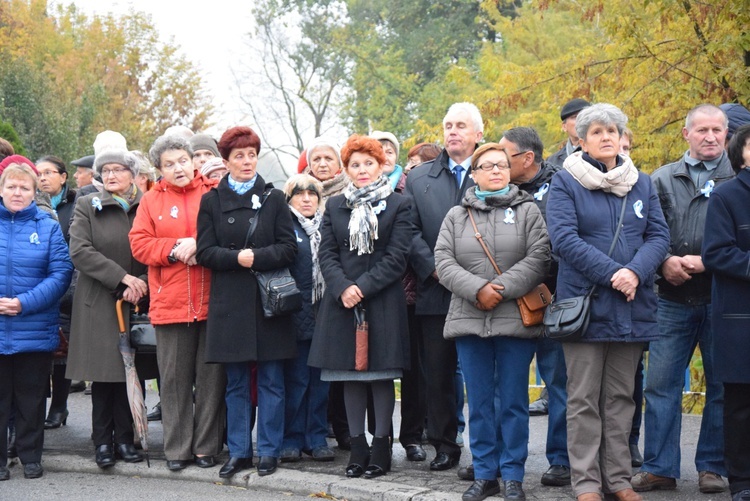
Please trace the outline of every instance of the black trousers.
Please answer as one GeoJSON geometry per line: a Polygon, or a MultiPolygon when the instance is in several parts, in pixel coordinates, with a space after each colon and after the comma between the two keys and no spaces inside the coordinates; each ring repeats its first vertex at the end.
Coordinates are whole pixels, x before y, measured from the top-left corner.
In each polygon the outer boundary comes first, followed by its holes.
{"type": "Polygon", "coordinates": [[[750,488],[750,384],[724,383],[724,442],[725,464],[727,468],[730,490],[733,494],[750,488]]]}
{"type": "Polygon", "coordinates": [[[404,371],[401,380],[401,423],[399,435],[399,440],[402,446],[420,444],[426,415],[425,385],[422,364],[420,323],[414,311],[414,306],[410,304],[407,308],[410,342],[410,369],[404,371]]]}
{"type": "Polygon", "coordinates": [[[15,409],[16,444],[19,458],[23,464],[41,462],[44,438],[45,401],[49,388],[49,380],[52,358],[52,352],[31,352],[9,355],[0,355],[0,431],[0,465],[7,465],[7,429],[11,406],[15,409]]]}
{"type": "Polygon", "coordinates": [[[422,363],[424,369],[427,407],[427,433],[429,441],[435,448],[437,453],[444,452],[456,458],[460,457],[461,449],[456,443],[458,426],[455,381],[455,374],[457,367],[457,354],[454,341],[444,339],[443,334],[445,315],[425,315],[418,318],[421,324],[421,339],[424,355],[422,363]]]}
{"type": "Polygon", "coordinates": [[[133,420],[128,401],[126,383],[115,383],[93,382],[91,386],[92,408],[92,437],[95,446],[118,444],[133,444],[134,440],[133,425],[133,420]]]}

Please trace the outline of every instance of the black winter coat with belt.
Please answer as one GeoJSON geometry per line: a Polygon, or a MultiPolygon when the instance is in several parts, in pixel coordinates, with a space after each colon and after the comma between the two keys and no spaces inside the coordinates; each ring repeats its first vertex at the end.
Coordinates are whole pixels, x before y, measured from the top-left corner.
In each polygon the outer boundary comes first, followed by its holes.
{"type": "Polygon", "coordinates": [[[327,202],[321,229],[320,264],[326,287],[318,312],[315,332],[308,361],[310,366],[336,370],[354,370],[356,324],[354,310],[345,308],[339,297],[350,285],[357,285],[361,290],[369,324],[368,370],[409,369],[409,343],[405,296],[401,280],[406,267],[413,231],[410,215],[411,203],[409,198],[393,193],[386,198],[386,208],[378,214],[378,236],[371,254],[358,255],[357,249],[351,252],[348,228],[351,212],[343,195],[331,197],[327,202]]]}
{"type": "Polygon", "coordinates": [[[217,186],[203,196],[198,216],[197,260],[199,264],[212,270],[211,287],[207,325],[206,362],[223,363],[278,360],[296,357],[295,331],[291,316],[269,318],[264,317],[256,278],[252,271],[238,264],[238,255],[243,248],[253,248],[254,254],[253,271],[266,271],[287,267],[293,262],[297,250],[291,215],[282,192],[274,189],[258,174],[254,187],[242,196],[231,190],[226,175],[217,186]],[[256,215],[264,193],[268,188],[270,192],[258,217],[256,230],[246,246],[245,242],[250,222],[256,215]]]}

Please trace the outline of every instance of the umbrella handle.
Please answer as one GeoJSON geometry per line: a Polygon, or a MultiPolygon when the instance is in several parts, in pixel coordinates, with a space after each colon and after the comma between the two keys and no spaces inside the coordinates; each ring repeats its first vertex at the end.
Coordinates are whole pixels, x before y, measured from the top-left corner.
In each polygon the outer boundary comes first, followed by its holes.
{"type": "Polygon", "coordinates": [[[123,333],[125,332],[125,324],[122,309],[123,298],[116,301],[116,311],[118,322],[120,332],[123,333]]]}

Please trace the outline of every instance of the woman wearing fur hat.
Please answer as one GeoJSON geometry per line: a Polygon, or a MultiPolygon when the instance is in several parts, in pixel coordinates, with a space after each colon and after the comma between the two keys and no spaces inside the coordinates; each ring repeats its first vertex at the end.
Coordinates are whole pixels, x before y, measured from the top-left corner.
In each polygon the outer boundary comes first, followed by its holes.
{"type": "Polygon", "coordinates": [[[342,164],[339,151],[341,149],[335,141],[322,137],[317,137],[307,149],[307,160],[308,166],[304,172],[309,174],[321,182],[323,187],[321,206],[324,210],[325,203],[327,199],[343,192],[349,182],[349,178],[345,174],[342,169],[342,164]]]}
{"type": "Polygon", "coordinates": [[[133,421],[128,402],[123,361],[118,348],[118,326],[114,304],[119,296],[124,299],[123,312],[128,330],[130,305],[136,304],[147,294],[146,267],[133,258],[128,237],[142,194],[134,182],[138,169],[135,159],[127,150],[125,138],[117,132],[106,131],[99,134],[94,144],[96,157],[94,165],[104,184],[102,191],[84,196],[77,200],[70,229],[70,254],[79,275],[74,297],[67,375],[68,379],[92,381],[92,436],[96,450],[96,464],[103,469],[114,465],[116,455],[127,462],[139,462],[144,458],[134,447],[133,421]]]}

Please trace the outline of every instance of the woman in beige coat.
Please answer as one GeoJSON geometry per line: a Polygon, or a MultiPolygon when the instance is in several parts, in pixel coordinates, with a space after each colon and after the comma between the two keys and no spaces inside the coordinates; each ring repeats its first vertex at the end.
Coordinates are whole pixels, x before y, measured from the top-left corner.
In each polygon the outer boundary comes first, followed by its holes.
{"type": "Polygon", "coordinates": [[[67,374],[68,379],[92,381],[92,436],[96,449],[96,462],[102,469],[115,464],[115,454],[127,462],[139,462],[143,457],[134,447],[133,421],[127,398],[124,365],[118,346],[118,326],[115,309],[116,297],[124,298],[123,311],[126,322],[129,317],[129,305],[138,302],[147,292],[146,267],[134,259],[131,253],[128,236],[142,193],[133,183],[138,171],[134,157],[126,150],[124,137],[108,130],[97,137],[95,168],[102,177],[104,189],[81,198],[77,201],[70,230],[70,248],[71,258],[79,274],[74,297],[67,374]],[[107,146],[99,148],[104,140],[108,141],[107,146]]]}
{"type": "Polygon", "coordinates": [[[470,443],[475,473],[475,482],[463,495],[463,501],[477,501],[499,492],[498,475],[504,480],[504,499],[525,499],[522,484],[528,449],[528,371],[536,346],[535,338],[542,334],[542,326],[524,327],[516,301],[545,279],[550,263],[549,239],[543,217],[530,195],[509,184],[510,164],[507,154],[498,143],[488,143],[477,149],[472,158],[472,175],[477,186],[468,189],[460,205],[450,210],[443,223],[435,247],[436,270],[442,285],[453,292],[444,330],[445,338],[454,338],[467,389],[469,408],[470,443]],[[498,275],[475,235],[468,213],[472,212],[478,229],[502,274],[498,275]],[[500,403],[497,415],[494,401],[497,393],[500,403]]]}

